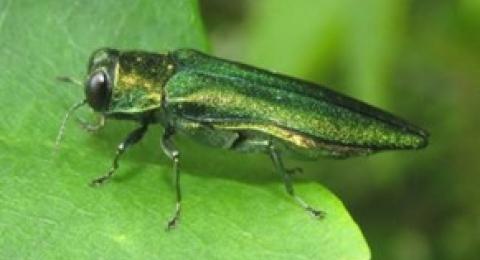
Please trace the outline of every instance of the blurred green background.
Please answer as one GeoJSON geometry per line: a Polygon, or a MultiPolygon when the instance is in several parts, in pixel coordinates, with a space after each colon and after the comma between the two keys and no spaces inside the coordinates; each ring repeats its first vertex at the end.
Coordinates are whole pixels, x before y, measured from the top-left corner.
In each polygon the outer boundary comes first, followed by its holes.
{"type": "Polygon", "coordinates": [[[218,0],[201,0],[202,12],[215,54],[318,82],[395,113],[427,129],[431,134],[430,146],[420,151],[388,153],[342,161],[321,160],[316,163],[307,165],[306,177],[320,174],[322,182],[341,198],[364,232],[375,259],[477,259],[480,252],[480,164],[478,160],[480,143],[478,112],[480,108],[480,0],[447,1],[443,0],[366,0],[361,2],[346,0],[261,0],[226,1],[218,0]]]}

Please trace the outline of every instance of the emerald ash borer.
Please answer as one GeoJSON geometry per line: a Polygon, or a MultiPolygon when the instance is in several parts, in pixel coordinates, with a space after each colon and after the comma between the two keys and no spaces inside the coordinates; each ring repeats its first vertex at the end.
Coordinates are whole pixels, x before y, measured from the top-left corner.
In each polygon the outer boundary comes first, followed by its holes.
{"type": "Polygon", "coordinates": [[[210,146],[242,152],[256,152],[268,154],[285,185],[287,193],[292,196],[301,207],[316,217],[323,217],[323,212],[315,209],[295,194],[291,179],[292,170],[285,167],[282,160],[284,155],[307,159],[316,159],[323,156],[337,158],[366,155],[385,150],[417,149],[425,147],[429,141],[427,132],[389,113],[316,84],[243,64],[218,58],[190,49],[180,49],[164,54],[141,51],[124,51],[103,47],[92,54],[88,63],[88,74],[83,84],[71,78],[62,78],[63,80],[83,85],[85,89],[85,98],[70,108],[65,117],[57,138],[57,145],[61,138],[65,124],[70,115],[81,106],[88,104],[101,117],[98,125],[83,124],[87,129],[95,130],[103,126],[105,119],[131,120],[140,124],[118,145],[111,169],[106,174],[92,181],[95,186],[102,184],[113,176],[119,165],[119,159],[126,150],[141,140],[151,124],[161,124],[165,130],[161,140],[161,147],[166,155],[173,161],[173,171],[176,194],[176,206],[173,216],[168,223],[168,228],[174,227],[180,216],[181,196],[179,167],[180,153],[172,139],[177,134],[182,134],[210,146]]]}

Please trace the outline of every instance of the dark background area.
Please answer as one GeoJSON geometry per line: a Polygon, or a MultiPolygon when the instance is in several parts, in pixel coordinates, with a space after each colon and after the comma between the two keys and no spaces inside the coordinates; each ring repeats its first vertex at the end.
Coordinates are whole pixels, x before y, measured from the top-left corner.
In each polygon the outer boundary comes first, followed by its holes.
{"type": "Polygon", "coordinates": [[[428,130],[431,134],[430,145],[424,151],[392,152],[341,161],[322,160],[304,165],[306,173],[298,178],[317,180],[329,188],[341,198],[364,232],[375,259],[476,259],[480,252],[480,165],[478,161],[480,93],[479,89],[480,61],[480,0],[444,1],[369,0],[360,2],[315,0],[309,1],[246,0],[242,1],[200,0],[205,25],[212,40],[212,52],[217,55],[314,81],[397,114],[428,130]]]}

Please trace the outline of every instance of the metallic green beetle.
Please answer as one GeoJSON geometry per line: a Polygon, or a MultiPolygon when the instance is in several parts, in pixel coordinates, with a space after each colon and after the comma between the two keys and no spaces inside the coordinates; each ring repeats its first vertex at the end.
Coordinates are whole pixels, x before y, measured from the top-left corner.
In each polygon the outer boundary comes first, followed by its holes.
{"type": "MultiPolygon", "coordinates": [[[[315,84],[235,62],[213,57],[191,49],[181,49],[165,54],[160,54],[141,51],[126,51],[104,48],[93,52],[88,65],[88,75],[84,84],[86,98],[71,108],[65,116],[57,141],[61,138],[65,124],[71,113],[86,103],[101,115],[101,123],[96,126],[84,124],[89,129],[94,130],[102,126],[105,118],[131,120],[138,122],[140,126],[129,134],[119,146],[111,169],[107,174],[92,181],[94,185],[102,184],[115,174],[120,156],[131,146],[141,140],[151,123],[160,123],[165,129],[161,142],[162,149],[173,162],[176,193],[176,206],[174,214],[168,223],[168,228],[174,227],[180,216],[180,203],[181,199],[179,171],[179,152],[171,139],[175,134],[180,133],[211,146],[226,149],[244,152],[259,152],[268,154],[284,181],[287,192],[306,210],[316,217],[323,217],[323,212],[312,208],[294,193],[291,181],[291,171],[284,168],[281,155],[289,155],[309,159],[315,159],[322,156],[341,158],[359,155],[365,155],[384,150],[417,149],[426,147],[429,135],[423,130],[387,112],[315,84]]],[[[62,78],[67,81],[75,82],[68,78],[62,78]]]]}

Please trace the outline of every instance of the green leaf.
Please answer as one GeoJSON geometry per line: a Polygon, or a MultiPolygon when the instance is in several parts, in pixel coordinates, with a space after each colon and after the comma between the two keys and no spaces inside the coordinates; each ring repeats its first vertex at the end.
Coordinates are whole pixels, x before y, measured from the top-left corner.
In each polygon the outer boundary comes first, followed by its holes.
{"type": "MultiPolygon", "coordinates": [[[[116,145],[135,125],[131,122],[108,121],[105,129],[95,135],[84,132],[72,121],[67,124],[65,139],[59,152],[54,153],[53,145],[61,119],[67,107],[83,98],[83,89],[55,82],[55,76],[66,75],[82,78],[88,56],[94,49],[105,46],[162,52],[181,47],[190,47],[205,50],[207,45],[195,1],[128,1],[124,0],[90,1],[4,1],[0,4],[0,97],[2,115],[0,129],[0,259],[206,259],[369,259],[369,250],[360,231],[338,199],[321,185],[304,180],[296,186],[297,192],[313,205],[327,212],[327,217],[320,221],[313,219],[302,210],[284,192],[283,185],[265,156],[236,154],[203,147],[190,140],[180,139],[178,145],[182,152],[183,215],[178,229],[165,233],[165,222],[173,212],[174,192],[171,182],[171,162],[167,160],[158,147],[161,127],[152,127],[146,138],[123,157],[118,173],[111,182],[97,189],[87,186],[88,181],[104,173],[110,165],[116,145]]],[[[85,109],[78,114],[91,119],[89,110],[85,109]]]]}

